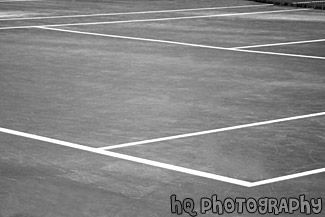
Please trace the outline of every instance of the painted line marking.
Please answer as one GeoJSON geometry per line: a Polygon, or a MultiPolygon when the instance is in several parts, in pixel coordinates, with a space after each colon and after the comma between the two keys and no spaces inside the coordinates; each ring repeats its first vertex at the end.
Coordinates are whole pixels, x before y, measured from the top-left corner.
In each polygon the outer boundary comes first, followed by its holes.
{"type": "Polygon", "coordinates": [[[17,2],[33,1],[43,1],[41,0],[0,0],[0,3],[4,3],[17,2]]]}
{"type": "Polygon", "coordinates": [[[235,51],[251,53],[260,54],[266,54],[270,55],[287,56],[292,57],[305,58],[316,59],[325,60],[325,57],[318,56],[304,55],[295,54],[283,53],[274,52],[262,51],[254,50],[238,49],[232,49],[235,51]]]}
{"type": "Polygon", "coordinates": [[[218,175],[213,174],[196,170],[186,168],[169,164],[159,162],[141,158],[136,157],[123,154],[102,150],[95,148],[74,143],[64,141],[50,138],[32,134],[26,133],[5,128],[0,128],[0,132],[23,137],[36,140],[50,143],[72,148],[76,149],[90,152],[107,156],[134,162],[152,166],[188,174],[192,175],[211,179],[224,182],[238,185],[247,187],[251,187],[253,185],[249,182],[240,180],[218,175]]]}
{"type": "Polygon", "coordinates": [[[164,40],[154,39],[143,38],[126,36],[116,35],[106,34],[87,32],[74,30],[70,30],[54,28],[45,26],[39,26],[37,28],[55,31],[58,31],[72,33],[80,34],[97,36],[115,38],[125,39],[143,41],[154,42],[171,44],[182,45],[195,47],[208,48],[213,49],[232,50],[227,48],[221,47],[212,46],[196,44],[179,42],[173,41],[164,40]]]}
{"type": "Polygon", "coordinates": [[[283,181],[300,177],[302,177],[320,173],[325,172],[325,168],[318,169],[295,174],[288,175],[280,177],[254,182],[250,182],[209,173],[182,167],[169,164],[146,159],[118,153],[99,149],[74,143],[64,141],[27,133],[9,129],[0,127],[0,132],[36,140],[59,145],[80,150],[111,157],[129,161],[169,170],[196,176],[210,179],[223,182],[237,185],[247,187],[254,187],[267,184],[283,181]]]}
{"type": "Polygon", "coordinates": [[[297,57],[301,58],[320,59],[325,59],[325,57],[312,56],[304,55],[282,53],[280,53],[261,51],[247,50],[241,49],[229,48],[213,46],[196,44],[180,42],[164,40],[154,39],[143,38],[126,36],[116,35],[105,34],[88,32],[74,30],[70,30],[54,28],[43,26],[42,25],[34,28],[37,28],[55,31],[59,31],[64,32],[80,34],[97,36],[115,38],[134,40],[143,41],[162,43],[181,45],[187,46],[204,48],[213,49],[232,51],[242,52],[255,53],[263,54],[276,55],[282,56],[297,57]]]}
{"type": "Polygon", "coordinates": [[[45,19],[49,19],[68,18],[91,17],[104,16],[114,16],[123,15],[144,14],[161,13],[182,12],[191,11],[212,10],[230,9],[241,8],[262,7],[268,6],[272,6],[272,4],[264,4],[262,5],[249,5],[235,6],[217,7],[203,8],[183,9],[167,10],[149,11],[129,12],[106,13],[96,14],[89,14],[69,15],[53,16],[33,17],[26,17],[6,18],[0,19],[0,21],[5,21],[24,20],[45,19]]]}
{"type": "Polygon", "coordinates": [[[325,3],[325,1],[305,1],[303,2],[293,2],[293,4],[300,4],[313,3],[325,3]]]}
{"type": "Polygon", "coordinates": [[[266,121],[252,123],[234,126],[215,129],[209,130],[190,133],[183,134],[152,139],[140,141],[121,144],[109,146],[99,148],[97,149],[108,150],[133,146],[160,142],[165,141],[176,140],[176,139],[192,137],[197,136],[222,132],[234,130],[259,126],[266,125],[283,122],[301,119],[320,116],[324,116],[325,112],[318,112],[320,113],[316,113],[310,114],[284,118],[266,121]]]}
{"type": "Polygon", "coordinates": [[[233,49],[241,49],[254,48],[263,47],[276,46],[287,45],[298,44],[307,43],[320,42],[325,41],[325,39],[317,39],[315,40],[306,40],[302,41],[288,42],[279,43],[267,44],[257,45],[247,46],[237,47],[233,47],[233,49]]]}
{"type": "Polygon", "coordinates": [[[192,19],[205,18],[221,17],[232,16],[234,16],[253,15],[258,14],[277,13],[286,12],[296,11],[311,10],[309,9],[291,9],[289,10],[284,10],[270,11],[252,12],[236,13],[226,14],[206,15],[193,16],[179,17],[162,18],[146,19],[132,20],[118,21],[94,22],[82,23],[62,24],[45,25],[43,26],[50,27],[71,26],[90,25],[114,24],[126,23],[145,22],[161,21],[178,20],[192,19]]]}
{"type": "Polygon", "coordinates": [[[264,180],[260,181],[254,182],[251,187],[259,186],[273,183],[277,182],[284,181],[288,180],[302,177],[316,174],[320,173],[325,172],[325,168],[321,168],[319,169],[318,169],[302,172],[294,174],[278,177],[264,180]]]}
{"type": "Polygon", "coordinates": [[[236,13],[228,14],[206,15],[195,16],[177,17],[166,18],[144,19],[134,20],[114,21],[92,22],[83,23],[79,23],[57,24],[44,25],[24,26],[2,27],[1,26],[0,30],[17,29],[26,28],[47,27],[56,27],[71,26],[75,26],[96,25],[117,24],[126,23],[147,22],[160,21],[181,20],[189,19],[210,18],[217,17],[238,16],[252,15],[259,14],[277,13],[286,12],[300,11],[311,10],[307,8],[302,8],[304,9],[296,9],[284,10],[270,11],[252,12],[236,13]]]}

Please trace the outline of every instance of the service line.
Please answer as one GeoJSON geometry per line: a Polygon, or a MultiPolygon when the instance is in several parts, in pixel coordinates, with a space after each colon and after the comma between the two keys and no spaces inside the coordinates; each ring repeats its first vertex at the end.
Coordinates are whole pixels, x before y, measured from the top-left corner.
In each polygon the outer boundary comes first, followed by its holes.
{"type": "Polygon", "coordinates": [[[126,147],[140,145],[154,143],[179,139],[203,135],[215,133],[228,131],[246,128],[249,128],[259,126],[266,125],[283,122],[296,120],[314,117],[320,116],[324,116],[325,112],[318,112],[320,113],[316,113],[305,115],[296,116],[278,119],[271,120],[240,125],[234,126],[215,129],[209,130],[190,133],[183,134],[152,139],[134,142],[115,145],[98,148],[104,150],[109,150],[126,147]]]}

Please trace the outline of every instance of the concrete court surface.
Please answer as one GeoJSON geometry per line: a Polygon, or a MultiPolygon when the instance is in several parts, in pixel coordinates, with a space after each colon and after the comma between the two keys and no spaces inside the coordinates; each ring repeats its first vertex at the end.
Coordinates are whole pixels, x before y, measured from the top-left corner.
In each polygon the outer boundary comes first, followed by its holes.
{"type": "MultiPolygon", "coordinates": [[[[325,138],[325,76],[324,11],[267,5],[245,0],[136,0],[95,1],[79,0],[41,0],[37,1],[0,1],[0,197],[0,217],[97,217],[154,217],[179,216],[171,212],[170,196],[175,194],[179,200],[192,197],[198,216],[218,216],[210,211],[201,215],[199,204],[200,198],[215,195],[223,199],[240,197],[257,199],[267,197],[280,199],[305,195],[306,199],[324,198],[325,138]]],[[[258,212],[253,213],[225,213],[221,216],[261,216],[258,212]]],[[[307,216],[297,211],[292,215],[280,212],[280,216],[307,216]]],[[[318,214],[313,213],[308,216],[323,216],[324,211],[318,214]]],[[[264,216],[276,216],[270,212],[264,216]]],[[[184,212],[181,216],[191,216],[184,212]]]]}

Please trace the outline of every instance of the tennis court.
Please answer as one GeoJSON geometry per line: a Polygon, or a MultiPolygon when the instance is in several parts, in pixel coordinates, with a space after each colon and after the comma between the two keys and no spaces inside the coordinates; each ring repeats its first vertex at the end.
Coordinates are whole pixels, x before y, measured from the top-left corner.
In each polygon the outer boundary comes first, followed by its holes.
{"type": "MultiPolygon", "coordinates": [[[[193,198],[198,216],[218,216],[213,212],[200,213],[199,199],[216,194],[221,198],[286,198],[304,195],[308,198],[324,198],[325,146],[325,63],[325,15],[323,10],[281,6],[241,0],[186,0],[174,1],[124,0],[108,1],[66,0],[10,1],[2,0],[0,4],[0,84],[1,88],[0,109],[0,217],[76,217],[178,216],[171,212],[170,196],[176,194],[178,199],[193,198]]],[[[234,213],[224,214],[224,216],[261,216],[257,213],[234,213]]],[[[294,216],[306,216],[306,213],[295,212],[294,216]]],[[[309,216],[323,216],[322,213],[309,216]]],[[[181,216],[190,216],[187,212],[181,216]]],[[[280,213],[284,217],[290,214],[280,213]]]]}

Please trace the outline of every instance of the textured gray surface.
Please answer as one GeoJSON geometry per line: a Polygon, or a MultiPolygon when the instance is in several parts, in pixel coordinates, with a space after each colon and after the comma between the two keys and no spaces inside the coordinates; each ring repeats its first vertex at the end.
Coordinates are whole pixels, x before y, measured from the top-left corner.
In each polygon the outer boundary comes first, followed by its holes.
{"type": "MultiPolygon", "coordinates": [[[[0,118],[2,127],[82,144],[93,147],[99,147],[154,138],[324,111],[325,96],[324,91],[324,60],[318,60],[196,48],[183,46],[89,36],[35,29],[0,30],[0,89],[0,118]]],[[[221,197],[297,197],[303,193],[309,198],[324,197],[324,173],[253,188],[242,187],[89,153],[1,133],[0,138],[0,217],[73,217],[136,216],[140,217],[173,216],[170,212],[169,196],[175,194],[180,198],[190,197],[195,200],[217,194],[221,197]]],[[[313,118],[178,140],[121,149],[115,151],[132,155],[249,181],[256,181],[324,167],[324,132],[325,126],[324,117],[313,118]]],[[[288,14],[260,15],[128,24],[70,27],[66,29],[158,39],[227,47],[316,39],[323,38],[324,13],[320,11],[301,11],[288,14]]],[[[1,4],[1,14],[15,13],[36,16],[105,13],[125,11],[140,11],[253,4],[248,1],[97,1],[63,1],[16,2],[1,4]]],[[[0,26],[33,25],[47,23],[63,23],[136,19],[198,15],[199,12],[179,13],[73,19],[16,21],[0,21],[0,26]]],[[[320,56],[325,56],[323,42],[260,48],[256,50],[320,56]]],[[[231,13],[283,9],[274,6],[266,8],[226,9],[219,11],[202,11],[199,13],[231,13]]],[[[256,214],[225,214],[225,216],[260,216],[256,214]]],[[[216,216],[210,213],[201,216],[216,216]]],[[[306,216],[298,213],[294,216],[306,216]]]]}

